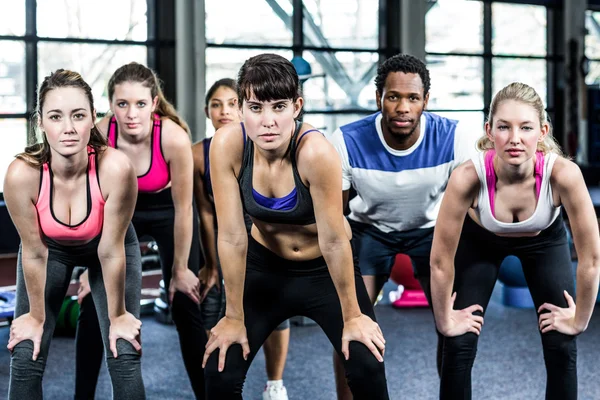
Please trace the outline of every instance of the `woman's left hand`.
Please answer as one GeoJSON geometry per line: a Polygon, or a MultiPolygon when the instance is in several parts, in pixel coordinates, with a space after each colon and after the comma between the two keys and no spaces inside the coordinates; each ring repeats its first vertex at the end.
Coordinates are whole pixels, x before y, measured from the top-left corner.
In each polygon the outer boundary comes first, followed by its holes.
{"type": "Polygon", "coordinates": [[[567,335],[579,335],[582,331],[575,326],[575,321],[576,305],[573,299],[565,289],[564,294],[568,304],[568,308],[562,308],[549,303],[545,303],[539,307],[538,311],[539,315],[539,327],[542,333],[545,333],[554,330],[567,335]],[[549,312],[542,313],[543,310],[547,310],[549,312]]]}

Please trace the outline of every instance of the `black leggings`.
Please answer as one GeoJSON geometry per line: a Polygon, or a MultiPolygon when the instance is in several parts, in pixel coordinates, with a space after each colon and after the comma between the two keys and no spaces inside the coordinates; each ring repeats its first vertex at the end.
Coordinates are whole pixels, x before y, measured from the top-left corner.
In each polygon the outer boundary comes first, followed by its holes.
{"type": "MultiPolygon", "coordinates": [[[[562,307],[568,307],[562,291],[566,290],[574,296],[574,285],[569,248],[567,242],[563,220],[560,216],[552,225],[534,237],[501,237],[493,234],[476,224],[471,218],[466,217],[455,260],[455,279],[453,291],[457,293],[454,309],[463,309],[474,304],[479,304],[486,310],[498,275],[500,264],[507,255],[514,255],[520,258],[527,283],[537,310],[542,304],[546,302],[562,307]]],[[[546,391],[546,399],[568,400],[577,398],[576,337],[553,331],[541,334],[544,358],[547,372],[546,391]]],[[[478,337],[474,332],[455,337],[444,338],[440,399],[471,399],[471,372],[477,349],[478,337]]],[[[536,324],[537,312],[531,322],[536,324]]]]}
{"type": "MultiPolygon", "coordinates": [[[[157,194],[139,194],[135,212],[132,221],[138,236],[151,236],[158,244],[165,287],[168,291],[170,283],[174,256],[174,210],[171,198],[171,190],[167,189],[157,194]]],[[[197,399],[204,399],[204,373],[202,367],[203,356],[207,338],[199,307],[191,299],[181,292],[176,292],[171,308],[172,317],[178,331],[183,360],[194,392],[197,399]]],[[[86,296],[81,308],[78,324],[76,343],[76,351],[77,357],[75,399],[93,399],[102,358],[102,350],[95,307],[90,296],[86,296]]],[[[198,217],[195,205],[193,211],[193,234],[188,267],[196,276],[202,263],[198,231],[198,217]]]]}
{"type": "MultiPolygon", "coordinates": [[[[228,348],[224,372],[217,372],[219,350],[212,353],[207,363],[206,372],[207,399],[216,400],[242,399],[242,390],[246,375],[252,361],[257,352],[270,333],[283,321],[293,316],[300,315],[308,317],[319,324],[340,356],[344,359],[341,352],[343,321],[339,299],[323,257],[306,261],[291,261],[278,256],[249,237],[249,241],[243,303],[244,302],[245,323],[250,349],[250,353],[247,362],[243,359],[241,345],[237,344],[228,348]]],[[[364,344],[353,341],[349,345],[350,357],[344,364],[349,385],[356,400],[363,399],[376,400],[389,398],[387,388],[384,363],[380,363],[364,344]]],[[[355,269],[355,279],[358,302],[363,313],[375,320],[375,315],[359,271],[355,269]]]]}

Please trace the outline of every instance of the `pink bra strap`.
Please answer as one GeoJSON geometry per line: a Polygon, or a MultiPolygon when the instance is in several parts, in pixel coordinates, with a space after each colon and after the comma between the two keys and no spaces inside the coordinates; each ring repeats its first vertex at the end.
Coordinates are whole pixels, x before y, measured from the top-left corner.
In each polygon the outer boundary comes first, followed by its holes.
{"type": "Polygon", "coordinates": [[[486,175],[486,180],[488,191],[490,207],[492,215],[495,217],[495,195],[496,177],[493,163],[494,157],[496,153],[494,149],[486,151],[484,162],[486,175]]]}

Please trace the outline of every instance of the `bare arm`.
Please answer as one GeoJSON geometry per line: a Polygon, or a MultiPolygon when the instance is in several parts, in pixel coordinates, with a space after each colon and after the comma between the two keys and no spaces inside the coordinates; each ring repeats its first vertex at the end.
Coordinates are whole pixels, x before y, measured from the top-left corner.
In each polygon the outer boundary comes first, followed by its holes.
{"type": "Polygon", "coordinates": [[[192,238],[193,218],[192,202],[193,198],[193,160],[190,141],[186,132],[172,121],[163,121],[164,129],[168,131],[163,134],[164,152],[170,167],[172,197],[175,211],[174,232],[174,247],[173,273],[187,270],[192,238]]]}
{"type": "Polygon", "coordinates": [[[246,228],[244,223],[243,210],[236,173],[241,163],[243,148],[241,128],[236,124],[232,126],[226,126],[218,130],[213,139],[210,150],[211,175],[219,232],[217,241],[219,257],[225,283],[226,297],[226,317],[244,322],[243,298],[248,240],[246,228]],[[223,154],[235,155],[228,157],[219,157],[223,154]]]}
{"type": "Polygon", "coordinates": [[[204,172],[204,165],[205,159],[203,143],[201,141],[193,146],[194,166],[194,194],[196,205],[200,219],[200,236],[206,265],[205,267],[211,269],[216,269],[217,265],[217,256],[215,228],[215,218],[214,207],[209,197],[208,191],[203,180],[204,172]]]}
{"type": "Polygon", "coordinates": [[[113,149],[107,149],[104,154],[99,174],[103,193],[107,197],[104,209],[104,218],[102,234],[98,247],[98,255],[101,265],[103,278],[107,296],[109,319],[112,321],[125,313],[125,271],[126,267],[125,242],[125,236],[133,214],[137,196],[137,178],[133,167],[125,155],[113,149]]]}
{"type": "Polygon", "coordinates": [[[12,220],[19,234],[21,241],[21,259],[23,271],[30,307],[29,314],[36,320],[42,323],[45,321],[45,290],[48,249],[42,238],[35,206],[39,184],[40,175],[39,170],[30,166],[23,161],[16,159],[10,165],[5,176],[4,189],[4,198],[12,220]]]}
{"type": "Polygon", "coordinates": [[[327,264],[333,281],[340,300],[344,321],[357,317],[362,314],[358,304],[356,293],[352,255],[350,243],[346,234],[344,224],[342,192],[342,174],[339,157],[334,148],[325,139],[316,133],[306,138],[299,153],[298,165],[301,173],[307,178],[313,203],[318,233],[319,246],[327,264]]]}
{"type": "Polygon", "coordinates": [[[477,193],[479,186],[479,181],[473,163],[467,162],[456,169],[451,176],[442,202],[435,229],[431,253],[431,293],[434,313],[437,326],[441,333],[446,333],[453,308],[452,291],[454,279],[454,260],[465,216],[477,193]]]}
{"type": "Polygon", "coordinates": [[[575,247],[578,255],[577,278],[577,304],[574,321],[575,327],[579,332],[583,332],[587,327],[594,308],[598,291],[600,268],[600,235],[594,208],[579,167],[570,161],[559,158],[554,166],[552,176],[552,187],[558,191],[561,202],[564,206],[569,218],[575,247]]]}

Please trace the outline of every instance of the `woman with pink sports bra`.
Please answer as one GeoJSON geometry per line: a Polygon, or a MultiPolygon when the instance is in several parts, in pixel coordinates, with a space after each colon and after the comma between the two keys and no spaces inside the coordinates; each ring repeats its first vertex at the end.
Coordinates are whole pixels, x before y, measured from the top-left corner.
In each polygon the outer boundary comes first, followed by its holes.
{"type": "MultiPolygon", "coordinates": [[[[133,62],[122,66],[115,71],[108,83],[108,94],[111,112],[99,122],[98,127],[102,132],[106,132],[109,146],[119,149],[133,163],[137,176],[138,189],[136,205],[132,220],[138,237],[151,236],[158,244],[165,286],[169,291],[172,317],[179,335],[183,361],[196,398],[204,400],[204,373],[202,367],[202,357],[207,339],[199,307],[199,269],[204,264],[201,258],[197,212],[193,204],[193,160],[188,126],[178,115],[175,109],[165,98],[155,73],[144,65],[133,62]]],[[[92,332],[97,330],[92,299],[85,295],[85,290],[80,294],[82,309],[77,330],[85,332],[77,342],[77,356],[76,399],[93,397],[101,361],[101,348],[97,337],[94,341],[92,332]]]]}
{"type": "Polygon", "coordinates": [[[542,101],[533,88],[521,83],[512,83],[498,92],[492,101],[485,136],[478,141],[479,156],[463,164],[452,173],[442,204],[435,229],[431,257],[431,287],[434,312],[437,328],[444,336],[440,390],[440,399],[471,399],[471,373],[477,349],[478,338],[483,325],[483,317],[498,275],[500,264],[508,254],[519,257],[536,308],[547,374],[545,399],[577,399],[577,358],[576,337],[586,329],[593,311],[598,290],[600,270],[600,238],[594,208],[579,167],[564,157],[551,135],[551,130],[542,101]],[[574,241],[579,257],[576,292],[571,264],[571,257],[561,212],[562,205],[569,217],[574,241]]]}
{"type": "Polygon", "coordinates": [[[88,267],[92,294],[96,304],[100,328],[115,399],[145,399],[140,360],[140,320],[141,260],[138,240],[130,221],[135,207],[136,180],[133,166],[124,155],[110,148],[94,124],[95,114],[91,89],[78,73],[60,69],[45,78],[38,91],[38,108],[34,115],[41,133],[41,142],[28,147],[9,166],[5,180],[5,201],[21,239],[17,269],[17,301],[14,320],[11,326],[8,347],[12,354],[8,399],[42,399],[42,380],[52,336],[60,309],[68,288],[73,268],[80,265],[88,267]]]}

